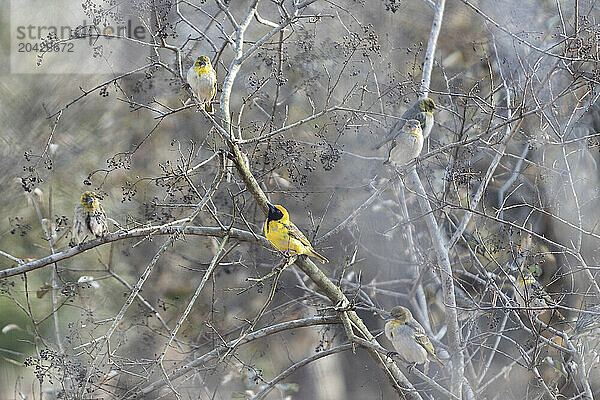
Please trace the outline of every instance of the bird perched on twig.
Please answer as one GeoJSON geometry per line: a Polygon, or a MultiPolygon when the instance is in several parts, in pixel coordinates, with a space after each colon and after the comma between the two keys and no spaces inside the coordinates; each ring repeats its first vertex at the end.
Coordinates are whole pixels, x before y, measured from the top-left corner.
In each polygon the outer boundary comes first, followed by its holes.
{"type": "Polygon", "coordinates": [[[418,157],[423,147],[423,143],[424,139],[422,134],[422,130],[418,121],[413,119],[406,121],[402,128],[402,133],[398,135],[394,141],[394,145],[389,149],[388,158],[385,163],[392,163],[400,166],[404,166],[412,160],[418,157]]]}
{"type": "MultiPolygon", "coordinates": [[[[466,243],[481,261],[484,266],[493,262],[494,258],[490,251],[470,232],[468,228],[463,231],[462,236],[462,241],[458,240],[460,244],[466,243]]],[[[448,236],[448,238],[452,237],[454,233],[460,224],[460,222],[456,215],[449,211],[444,211],[441,215],[441,220],[440,229],[443,229],[448,236]]]]}
{"type": "MultiPolygon", "coordinates": [[[[524,261],[524,257],[519,252],[516,244],[509,238],[505,238],[503,234],[494,230],[488,224],[480,224],[477,230],[471,231],[468,226],[463,232],[458,242],[459,248],[472,251],[477,260],[473,260],[481,264],[482,267],[489,271],[494,271],[500,268],[512,271],[516,271],[524,261]],[[504,240],[498,240],[499,237],[504,240]]],[[[448,238],[452,237],[460,224],[460,222],[456,215],[449,211],[444,211],[441,216],[441,221],[440,228],[444,231],[448,238]]],[[[475,263],[472,263],[471,272],[476,272],[480,269],[477,268],[475,263]]]]}
{"type": "Polygon", "coordinates": [[[324,263],[328,262],[327,258],[316,252],[310,242],[300,230],[290,221],[288,212],[282,205],[275,205],[268,203],[269,211],[264,226],[265,237],[278,249],[286,253],[293,255],[299,255],[303,254],[317,258],[320,262],[324,263]]]}
{"type": "MultiPolygon", "coordinates": [[[[454,287],[457,315],[459,323],[466,320],[474,316],[481,316],[485,313],[468,292],[464,290],[456,283],[454,287]]],[[[430,316],[432,310],[436,308],[442,311],[442,315],[445,315],[445,307],[441,283],[435,282],[424,286],[424,292],[428,305],[430,308],[430,316]]]]}
{"type": "Polygon", "coordinates": [[[576,320],[573,332],[572,337],[589,337],[594,338],[597,342],[600,338],[600,305],[597,304],[586,307],[580,314],[577,320],[576,320]]]}
{"type": "Polygon", "coordinates": [[[557,303],[550,297],[541,284],[535,278],[541,274],[541,270],[539,266],[535,265],[530,265],[518,273],[515,289],[515,298],[520,307],[527,308],[533,308],[533,312],[537,317],[546,311],[550,310],[557,315],[561,320],[566,320],[556,307],[557,303]]]}
{"type": "Polygon", "coordinates": [[[397,306],[391,309],[390,316],[386,318],[387,322],[385,326],[385,334],[392,344],[400,357],[410,363],[422,364],[427,363],[431,359],[436,361],[443,366],[443,362],[437,357],[433,345],[419,322],[414,319],[409,309],[402,306],[397,306]]]}
{"type": "MultiPolygon", "coordinates": [[[[520,257],[516,260],[521,261],[521,265],[535,265],[535,278],[541,285],[555,284],[558,280],[556,273],[558,269],[558,262],[554,253],[542,241],[534,239],[533,235],[526,233],[521,237],[521,242],[518,247],[520,257]]],[[[536,232],[531,223],[526,223],[525,228],[529,231],[536,232]]]]}
{"type": "Polygon", "coordinates": [[[427,98],[420,99],[409,109],[402,115],[401,119],[397,121],[382,141],[375,146],[372,150],[377,150],[387,143],[392,142],[392,148],[395,144],[393,142],[403,131],[403,127],[408,120],[415,120],[419,121],[424,139],[428,137],[434,124],[434,118],[433,113],[436,109],[435,103],[431,98],[425,97],[427,98]]]}
{"type": "Polygon", "coordinates": [[[101,237],[108,232],[107,216],[99,200],[100,198],[95,192],[85,191],[82,195],[79,202],[76,206],[74,212],[74,220],[72,232],[72,244],[79,244],[85,240],[97,238],[101,237]]]}
{"type": "Polygon", "coordinates": [[[597,355],[597,350],[600,346],[600,304],[584,306],[578,317],[573,328],[569,332],[569,336],[580,353],[584,355],[584,357],[589,354],[592,358],[596,359],[597,355]]]}
{"type": "Polygon", "coordinates": [[[213,114],[213,109],[212,102],[216,95],[217,89],[217,79],[215,71],[212,66],[209,57],[205,56],[199,56],[189,70],[188,70],[186,79],[191,88],[193,93],[204,106],[206,112],[213,114]]]}

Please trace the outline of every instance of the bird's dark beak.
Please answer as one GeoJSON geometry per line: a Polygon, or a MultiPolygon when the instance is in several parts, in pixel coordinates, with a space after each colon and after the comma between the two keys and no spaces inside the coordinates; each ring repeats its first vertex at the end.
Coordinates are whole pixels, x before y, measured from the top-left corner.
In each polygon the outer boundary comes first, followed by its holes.
{"type": "Polygon", "coordinates": [[[391,314],[383,319],[386,321],[394,319],[393,318],[393,317],[391,314]]]}
{"type": "Polygon", "coordinates": [[[267,203],[269,211],[269,215],[271,215],[277,210],[275,206],[271,203],[267,203]]]}

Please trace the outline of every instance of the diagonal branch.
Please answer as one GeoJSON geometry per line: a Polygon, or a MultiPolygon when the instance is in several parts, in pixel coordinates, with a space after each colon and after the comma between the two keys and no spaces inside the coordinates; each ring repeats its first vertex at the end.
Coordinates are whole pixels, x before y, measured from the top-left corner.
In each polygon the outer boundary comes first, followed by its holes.
{"type": "MultiPolygon", "coordinates": [[[[315,317],[289,321],[274,325],[271,325],[246,335],[238,345],[241,345],[281,332],[302,327],[307,327],[328,324],[340,324],[339,319],[335,316],[329,316],[327,317],[315,317]]],[[[195,371],[196,367],[203,365],[209,360],[217,358],[238,340],[235,339],[225,344],[217,347],[211,351],[191,361],[179,368],[169,375],[169,380],[173,381],[195,371]]],[[[167,382],[163,377],[145,387],[136,393],[128,397],[127,400],[132,400],[141,398],[165,386],[167,382]]]]}
{"type": "Polygon", "coordinates": [[[435,7],[435,12],[427,47],[423,69],[423,73],[421,81],[421,97],[427,97],[429,91],[435,53],[437,42],[441,28],[445,4],[445,0],[438,0],[435,7]]]}
{"type": "Polygon", "coordinates": [[[352,343],[346,343],[312,355],[292,365],[273,379],[266,383],[267,386],[250,399],[253,400],[262,400],[273,389],[276,384],[286,378],[294,372],[299,369],[312,362],[327,356],[351,349],[352,347],[352,343]]]}
{"type": "Polygon", "coordinates": [[[232,239],[244,242],[248,242],[260,245],[270,249],[270,244],[263,236],[259,236],[251,232],[234,228],[225,229],[217,227],[187,226],[168,224],[167,225],[146,227],[124,232],[120,232],[109,234],[99,238],[85,242],[77,246],[34,261],[22,264],[16,267],[0,270],[0,279],[32,271],[65,259],[71,258],[80,254],[90,249],[95,248],[104,244],[131,238],[144,237],[149,237],[161,235],[171,235],[180,232],[185,235],[210,236],[215,237],[223,237],[227,235],[232,239]]]}
{"type": "Polygon", "coordinates": [[[88,368],[83,385],[81,385],[80,397],[83,398],[90,379],[95,370],[95,366],[99,360],[101,349],[108,344],[112,335],[116,330],[125,314],[125,313],[134,301],[159,259],[166,251],[179,237],[186,226],[194,220],[208,201],[209,201],[219,185],[225,173],[225,159],[223,153],[219,153],[220,163],[219,172],[216,174],[212,184],[186,221],[181,225],[180,229],[176,230],[165,242],[157,252],[140,277],[134,288],[116,316],[113,322],[107,331],[98,347],[88,368]]]}

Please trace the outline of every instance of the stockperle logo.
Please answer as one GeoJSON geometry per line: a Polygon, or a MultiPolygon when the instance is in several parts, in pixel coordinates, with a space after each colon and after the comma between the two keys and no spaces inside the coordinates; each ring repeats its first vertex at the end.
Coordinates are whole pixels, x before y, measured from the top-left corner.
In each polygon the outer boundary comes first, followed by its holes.
{"type": "Polygon", "coordinates": [[[90,12],[89,1],[63,0],[54,0],[50,2],[35,0],[11,0],[10,7],[10,73],[78,73],[82,74],[123,73],[139,67],[140,60],[144,60],[148,53],[147,44],[150,36],[145,26],[141,24],[136,11],[116,8],[104,9],[96,7],[90,12]]]}

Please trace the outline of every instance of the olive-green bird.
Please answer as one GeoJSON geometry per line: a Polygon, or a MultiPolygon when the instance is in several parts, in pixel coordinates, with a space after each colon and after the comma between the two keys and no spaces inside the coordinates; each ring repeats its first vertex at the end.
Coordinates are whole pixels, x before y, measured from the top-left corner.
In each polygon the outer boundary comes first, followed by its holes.
{"type": "MultiPolygon", "coordinates": [[[[474,316],[480,316],[486,313],[476,304],[476,303],[470,294],[457,285],[455,284],[454,288],[455,294],[456,308],[458,320],[460,322],[464,321],[474,316]]],[[[424,288],[424,292],[430,311],[437,307],[445,316],[445,306],[443,296],[442,287],[440,283],[436,282],[426,285],[424,288]]]]}
{"type": "Polygon", "coordinates": [[[400,357],[410,363],[422,364],[428,363],[430,359],[436,361],[443,366],[443,362],[436,356],[434,347],[420,323],[414,319],[409,309],[402,306],[397,306],[391,309],[390,316],[386,318],[385,333],[387,337],[400,357]]]}
{"type": "Polygon", "coordinates": [[[427,98],[420,99],[409,109],[402,115],[401,119],[397,121],[382,141],[373,148],[373,150],[380,149],[385,144],[392,141],[392,147],[395,147],[393,142],[403,132],[402,128],[408,120],[415,120],[419,121],[421,127],[423,139],[427,138],[431,132],[434,122],[433,112],[437,109],[435,103],[431,98],[425,97],[427,98]]]}
{"type": "MultiPolygon", "coordinates": [[[[499,267],[506,267],[511,270],[516,270],[522,261],[518,257],[514,256],[511,248],[495,245],[491,243],[485,244],[480,241],[467,227],[462,234],[462,240],[457,241],[459,245],[466,249],[466,246],[471,249],[482,266],[489,270],[493,270],[499,267]]],[[[448,237],[452,237],[460,223],[457,217],[452,212],[442,212],[441,225],[448,237]]],[[[487,237],[493,237],[490,233],[487,237]]]]}
{"type": "MultiPolygon", "coordinates": [[[[522,237],[519,247],[519,252],[521,255],[517,261],[521,261],[525,265],[535,265],[538,267],[534,276],[541,285],[546,285],[554,283],[558,280],[555,274],[558,269],[558,262],[556,257],[552,251],[541,241],[533,238],[534,237],[526,232],[522,237]]],[[[535,231],[532,224],[526,224],[526,229],[530,231],[535,231]]]]}
{"type": "Polygon", "coordinates": [[[561,319],[565,319],[556,307],[557,303],[550,297],[541,284],[535,278],[541,274],[541,268],[537,265],[530,265],[519,272],[517,277],[515,298],[520,307],[527,308],[533,308],[532,312],[538,316],[546,311],[551,310],[561,319]]]}
{"type": "Polygon", "coordinates": [[[599,303],[594,305],[588,306],[581,312],[577,320],[576,320],[573,333],[571,337],[592,339],[597,342],[600,340],[600,307],[599,303]]]}
{"type": "Polygon", "coordinates": [[[390,162],[399,166],[403,166],[419,156],[423,147],[424,138],[423,137],[419,121],[411,119],[411,120],[406,121],[402,128],[402,133],[398,135],[394,141],[394,145],[390,149],[386,163],[390,163],[390,162]]]}
{"type": "Polygon", "coordinates": [[[199,56],[187,72],[187,82],[190,86],[194,94],[204,106],[206,112],[213,114],[213,109],[212,102],[216,96],[217,88],[217,80],[216,73],[211,64],[209,57],[205,56],[199,56]]]}
{"type": "Polygon", "coordinates": [[[79,202],[76,206],[74,212],[74,219],[72,233],[72,243],[78,244],[86,240],[102,237],[108,231],[107,216],[99,200],[100,198],[95,192],[87,191],[82,194],[79,202]]]}

